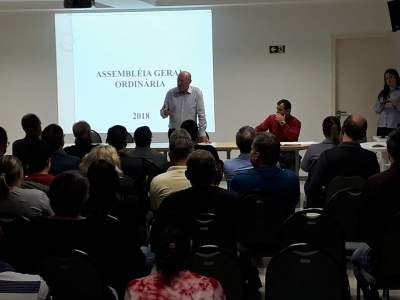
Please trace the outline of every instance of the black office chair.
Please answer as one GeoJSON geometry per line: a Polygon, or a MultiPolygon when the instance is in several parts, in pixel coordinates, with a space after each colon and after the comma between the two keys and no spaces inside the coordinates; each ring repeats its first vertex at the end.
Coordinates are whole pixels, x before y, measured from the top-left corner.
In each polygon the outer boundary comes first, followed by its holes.
{"type": "Polygon", "coordinates": [[[116,299],[116,293],[105,285],[102,277],[86,253],[79,250],[68,251],[63,252],[59,252],[47,257],[40,262],[39,273],[44,278],[48,285],[54,300],[67,300],[74,299],[78,300],[97,299],[116,299]]]}
{"type": "Polygon", "coordinates": [[[291,300],[296,299],[319,300],[350,300],[350,292],[346,283],[346,274],[342,267],[337,263],[335,259],[325,252],[307,244],[294,244],[281,251],[277,256],[273,257],[267,268],[266,277],[266,300],[291,300]]]}
{"type": "MultiPolygon", "coordinates": [[[[369,279],[375,281],[374,286],[378,289],[383,289],[383,299],[389,300],[389,290],[400,290],[400,259],[399,255],[400,251],[400,213],[398,213],[389,220],[385,227],[385,232],[382,240],[383,242],[380,251],[375,252],[380,254],[376,261],[378,262],[377,273],[373,276],[366,271],[360,268],[361,274],[365,280],[369,277],[369,279]]],[[[357,299],[360,300],[360,288],[357,283],[357,299]]]]}
{"type": "Polygon", "coordinates": [[[284,204],[285,202],[284,196],[271,195],[267,193],[252,193],[242,196],[239,203],[238,228],[238,241],[242,248],[250,249],[251,255],[273,256],[279,249],[279,234],[281,227],[286,219],[294,212],[294,208],[284,204]]]}
{"type": "Polygon", "coordinates": [[[93,144],[101,144],[102,142],[102,140],[100,134],[94,130],[91,130],[90,133],[91,140],[93,144]]]}
{"type": "Polygon", "coordinates": [[[192,238],[193,248],[196,249],[201,246],[208,245],[217,245],[221,248],[233,254],[237,253],[235,230],[232,226],[223,220],[220,220],[217,213],[211,210],[199,213],[195,218],[194,222],[192,226],[191,234],[192,238]]]}
{"type": "Polygon", "coordinates": [[[345,248],[344,233],[340,226],[320,209],[306,209],[297,212],[288,218],[282,227],[280,234],[280,239],[281,247],[285,248],[293,244],[302,243],[306,243],[331,254],[342,267],[346,268],[345,248]]]}
{"type": "Polygon", "coordinates": [[[361,242],[360,231],[360,223],[362,206],[365,200],[365,196],[366,180],[358,176],[345,177],[347,176],[338,176],[331,181],[327,187],[326,192],[326,206],[325,210],[328,215],[339,223],[345,234],[345,242],[361,242]]]}
{"type": "Polygon", "coordinates": [[[243,300],[243,280],[238,260],[231,252],[227,252],[215,245],[206,245],[198,248],[194,253],[194,254],[187,258],[186,263],[187,270],[209,277],[217,279],[221,284],[224,290],[227,300],[243,300]]]}

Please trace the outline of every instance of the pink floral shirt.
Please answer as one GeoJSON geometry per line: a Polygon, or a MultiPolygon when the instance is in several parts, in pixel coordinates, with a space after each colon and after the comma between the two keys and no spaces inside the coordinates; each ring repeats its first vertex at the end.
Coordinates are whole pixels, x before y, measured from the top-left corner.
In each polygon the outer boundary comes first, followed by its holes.
{"type": "Polygon", "coordinates": [[[222,288],[220,284],[217,280],[203,276],[187,271],[182,271],[171,281],[170,285],[165,285],[163,275],[160,273],[155,273],[143,278],[134,280],[129,283],[125,295],[125,300],[225,300],[225,296],[222,288]]]}

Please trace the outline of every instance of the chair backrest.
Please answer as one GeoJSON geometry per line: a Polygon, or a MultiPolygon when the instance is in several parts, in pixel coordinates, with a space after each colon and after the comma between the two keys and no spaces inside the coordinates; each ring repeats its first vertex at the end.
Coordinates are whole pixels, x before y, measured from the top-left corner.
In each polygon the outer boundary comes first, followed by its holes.
{"type": "Polygon", "coordinates": [[[389,219],[385,227],[385,230],[382,241],[383,239],[382,247],[380,250],[378,262],[379,262],[378,272],[378,276],[379,285],[384,287],[400,289],[400,259],[399,255],[400,251],[400,213],[398,213],[389,219]]]}
{"type": "Polygon", "coordinates": [[[227,300],[236,300],[243,299],[243,282],[239,263],[236,257],[230,253],[223,250],[217,246],[213,245],[206,245],[198,248],[194,253],[194,254],[187,259],[186,264],[187,269],[198,274],[216,279],[220,282],[224,290],[227,300]]]}
{"type": "Polygon", "coordinates": [[[215,238],[216,217],[216,213],[206,212],[204,213],[199,213],[197,217],[195,218],[192,231],[193,245],[196,248],[200,246],[214,244],[212,242],[215,238]]]}
{"type": "Polygon", "coordinates": [[[211,209],[208,211],[198,213],[195,217],[193,221],[191,230],[192,246],[193,249],[196,249],[201,246],[208,245],[217,245],[221,248],[232,253],[237,253],[235,228],[234,225],[219,215],[219,213],[211,209]]]}
{"type": "Polygon", "coordinates": [[[46,281],[55,300],[66,300],[75,299],[79,300],[94,299],[104,299],[105,291],[105,286],[101,277],[85,252],[77,250],[72,251],[68,251],[47,257],[40,264],[39,273],[46,281]]]}
{"type": "Polygon", "coordinates": [[[127,132],[126,141],[128,143],[134,143],[134,141],[133,137],[131,133],[127,132]]]}
{"type": "Polygon", "coordinates": [[[94,130],[91,130],[90,133],[90,135],[92,143],[97,144],[103,143],[102,142],[102,140],[100,134],[94,130]]]}
{"type": "Polygon", "coordinates": [[[307,244],[294,244],[281,251],[277,256],[273,257],[267,268],[265,284],[266,288],[266,300],[289,300],[296,299],[319,300],[344,300],[350,299],[349,291],[345,279],[346,273],[329,254],[307,244]]]}
{"type": "Polygon", "coordinates": [[[357,176],[345,177],[347,176],[338,176],[331,181],[327,187],[326,192],[327,197],[326,213],[340,224],[345,234],[345,242],[356,242],[360,241],[360,223],[362,207],[365,201],[366,194],[365,196],[366,181],[364,178],[357,176]]]}
{"type": "Polygon", "coordinates": [[[238,228],[238,241],[244,245],[251,247],[256,246],[256,247],[260,246],[271,249],[274,253],[272,249],[279,250],[279,242],[278,238],[281,227],[286,219],[295,211],[285,203],[284,196],[272,195],[265,193],[253,193],[242,196],[239,203],[238,228]]]}
{"type": "Polygon", "coordinates": [[[302,243],[310,244],[331,254],[336,260],[340,264],[345,268],[346,259],[345,254],[345,247],[344,234],[339,224],[337,224],[334,220],[324,213],[322,209],[306,209],[297,212],[288,218],[284,224],[281,231],[280,236],[281,247],[285,248],[293,244],[302,243]]]}

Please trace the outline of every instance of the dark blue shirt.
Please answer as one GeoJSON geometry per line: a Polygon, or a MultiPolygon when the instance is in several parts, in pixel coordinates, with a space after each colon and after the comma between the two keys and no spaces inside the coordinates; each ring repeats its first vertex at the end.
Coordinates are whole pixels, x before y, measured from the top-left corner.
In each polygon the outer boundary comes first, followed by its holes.
{"type": "Polygon", "coordinates": [[[233,178],[231,184],[231,188],[232,190],[241,194],[245,194],[253,192],[266,192],[271,194],[282,195],[282,199],[287,199],[288,203],[295,205],[298,203],[300,196],[300,188],[298,176],[293,172],[289,170],[276,167],[261,166],[251,169],[244,170],[237,173],[233,178]]]}

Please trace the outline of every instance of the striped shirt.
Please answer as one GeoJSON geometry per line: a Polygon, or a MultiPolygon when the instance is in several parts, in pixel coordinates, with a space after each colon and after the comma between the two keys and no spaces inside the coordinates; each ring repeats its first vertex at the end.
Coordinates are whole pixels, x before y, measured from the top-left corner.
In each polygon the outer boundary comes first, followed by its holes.
{"type": "Polygon", "coordinates": [[[3,272],[0,272],[0,300],[43,300],[47,298],[49,290],[47,285],[41,277],[37,275],[33,275],[17,273],[12,271],[7,271],[3,272]]]}

